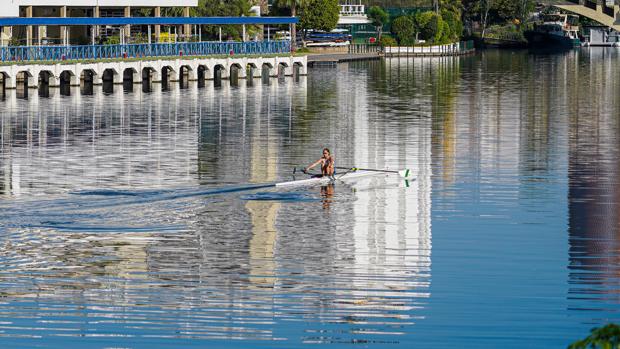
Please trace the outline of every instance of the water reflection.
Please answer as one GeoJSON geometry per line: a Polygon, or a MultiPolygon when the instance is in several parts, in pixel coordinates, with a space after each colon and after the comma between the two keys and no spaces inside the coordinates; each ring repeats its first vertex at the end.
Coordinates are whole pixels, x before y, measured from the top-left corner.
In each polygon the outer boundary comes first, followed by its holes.
{"type": "MultiPolygon", "coordinates": [[[[573,96],[582,103],[573,104],[570,122],[569,203],[570,283],[569,298],[580,301],[571,304],[571,307],[587,311],[595,309],[618,309],[618,292],[620,285],[618,275],[620,243],[620,185],[619,137],[620,93],[617,84],[608,86],[604,77],[616,74],[616,66],[607,64],[593,67],[580,67],[579,72],[590,76],[584,87],[591,91],[591,99],[582,98],[577,90],[573,96]]],[[[582,60],[608,63],[619,58],[616,51],[599,51],[590,51],[582,60]]]]}
{"type": "Polygon", "coordinates": [[[31,348],[29,337],[72,336],[87,347],[103,336],[131,338],[136,347],[150,346],[152,339],[177,347],[186,347],[187,341],[234,340],[232,347],[263,345],[286,348],[318,343],[411,346],[560,347],[595,325],[618,318],[618,147],[620,95],[616,81],[618,51],[592,48],[553,55],[488,50],[468,57],[381,60],[313,69],[309,77],[270,79],[270,67],[261,67],[261,80],[248,79],[233,86],[220,75],[204,84],[171,82],[127,89],[95,85],[90,96],[73,87],[49,97],[31,92],[26,101],[10,90],[0,106],[0,294],[0,335],[31,348]],[[339,165],[414,170],[413,182],[382,175],[323,187],[272,189],[260,184],[292,179],[292,168],[309,163],[326,145],[334,152],[339,165]],[[480,342],[463,344],[463,338],[477,338],[480,342]]]}
{"type": "Polygon", "coordinates": [[[17,338],[66,335],[87,342],[93,338],[126,336],[142,347],[154,337],[166,341],[224,339],[274,341],[274,346],[288,347],[303,343],[372,341],[377,343],[394,342],[409,331],[430,294],[430,148],[431,119],[416,116],[386,124],[368,101],[371,87],[358,66],[337,73],[317,71],[311,78],[284,79],[275,84],[245,84],[198,87],[190,81],[184,90],[176,82],[151,91],[91,85],[92,95],[68,86],[61,96],[33,97],[22,103],[14,98],[0,106],[1,129],[0,186],[4,200],[0,202],[0,286],[6,301],[0,305],[3,336],[17,338]],[[353,183],[278,191],[266,188],[259,196],[242,197],[244,186],[290,179],[292,167],[311,160],[319,148],[332,144],[342,164],[398,168],[414,163],[417,179],[409,189],[398,178],[378,176],[353,183]],[[348,83],[359,87],[355,96],[345,94],[348,83]]]}
{"type": "Polygon", "coordinates": [[[551,55],[488,50],[468,57],[380,60],[312,69],[310,77],[270,79],[276,68],[261,66],[261,80],[222,81],[221,72],[202,86],[195,82],[142,83],[144,88],[103,85],[84,95],[76,86],[49,97],[31,92],[26,101],[10,90],[0,106],[0,288],[0,334],[25,347],[34,347],[29,337],[66,338],[91,346],[91,338],[112,348],[120,337],[133,339],[136,347],[150,346],[152,338],[171,347],[184,347],[190,339],[206,345],[222,340],[235,347],[263,346],[289,348],[315,343],[418,346],[465,346],[462,338],[476,338],[475,347],[560,347],[595,324],[617,319],[618,142],[620,93],[614,80],[618,51],[586,49],[551,55]],[[292,168],[309,163],[326,145],[334,152],[339,165],[414,170],[414,181],[381,175],[322,187],[273,189],[260,184],[292,179],[292,168]]]}

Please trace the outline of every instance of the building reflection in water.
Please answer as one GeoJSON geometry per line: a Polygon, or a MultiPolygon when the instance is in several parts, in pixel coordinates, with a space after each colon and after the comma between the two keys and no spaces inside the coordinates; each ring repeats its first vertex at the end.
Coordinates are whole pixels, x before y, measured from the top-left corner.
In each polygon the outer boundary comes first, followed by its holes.
{"type": "Polygon", "coordinates": [[[609,76],[617,76],[618,70],[615,65],[610,65],[617,57],[617,52],[606,50],[590,50],[580,58],[595,63],[577,67],[577,72],[581,86],[573,95],[576,101],[572,109],[570,124],[569,166],[568,170],[569,186],[569,238],[570,250],[569,299],[580,300],[580,310],[590,311],[594,309],[618,309],[620,285],[620,162],[619,138],[620,92],[617,84],[607,84],[609,76]],[[583,90],[589,91],[585,96],[581,97],[583,90]],[[603,59],[605,55],[615,56],[603,59]]]}
{"type": "MultiPolygon", "coordinates": [[[[125,92],[95,86],[91,96],[72,91],[50,98],[31,97],[27,106],[10,97],[1,112],[2,155],[0,168],[6,233],[0,241],[0,251],[7,267],[0,275],[0,283],[13,285],[5,292],[7,303],[0,307],[0,320],[19,314],[24,318],[47,320],[45,304],[57,304],[57,318],[80,323],[82,314],[106,324],[108,333],[198,339],[230,338],[254,340],[290,339],[311,343],[356,340],[394,341],[414,323],[423,319],[419,312],[430,295],[431,249],[431,146],[432,122],[427,112],[386,121],[381,110],[390,106],[371,103],[376,87],[367,77],[363,64],[339,66],[339,73],[316,71],[313,77],[262,84],[197,88],[125,92]],[[236,193],[208,194],[218,188],[290,179],[290,168],[314,160],[325,145],[331,145],[339,164],[396,169],[411,166],[417,179],[406,186],[399,178],[380,176],[325,188],[299,188],[271,193],[273,200],[253,200],[236,193]],[[24,310],[17,300],[25,298],[41,305],[24,310]],[[354,92],[345,86],[357,86],[354,92]]],[[[428,103],[426,95],[391,97],[393,103],[428,103]]],[[[97,332],[72,326],[50,328],[50,332],[68,330],[86,338],[97,332]]],[[[426,69],[432,74],[444,68],[440,60],[429,60],[426,69]]],[[[29,330],[7,327],[8,335],[32,335],[29,330]]]]}

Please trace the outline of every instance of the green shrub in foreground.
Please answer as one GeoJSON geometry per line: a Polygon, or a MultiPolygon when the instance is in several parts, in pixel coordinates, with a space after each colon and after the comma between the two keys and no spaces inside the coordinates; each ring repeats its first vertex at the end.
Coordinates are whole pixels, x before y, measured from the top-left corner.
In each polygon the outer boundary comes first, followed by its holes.
{"type": "Polygon", "coordinates": [[[575,342],[568,346],[568,349],[615,349],[620,348],[620,326],[613,324],[609,324],[599,328],[593,328],[590,335],[584,339],[575,342]]]}

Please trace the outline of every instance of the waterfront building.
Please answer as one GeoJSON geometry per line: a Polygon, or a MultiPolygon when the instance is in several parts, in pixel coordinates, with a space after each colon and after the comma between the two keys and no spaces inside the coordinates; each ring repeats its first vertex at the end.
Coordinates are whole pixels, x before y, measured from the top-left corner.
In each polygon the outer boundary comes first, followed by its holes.
{"type": "MultiPolygon", "coordinates": [[[[198,5],[198,0],[47,0],[7,0],[8,4],[0,8],[0,18],[7,17],[21,17],[25,18],[40,17],[55,17],[59,18],[80,17],[102,18],[107,17],[143,17],[147,15],[155,17],[162,17],[162,9],[174,6],[183,8],[184,17],[189,17],[190,8],[198,5]]],[[[4,46],[9,44],[29,46],[35,44],[44,45],[68,43],[83,44],[91,42],[93,38],[103,38],[114,35],[128,37],[140,33],[141,27],[121,26],[98,26],[91,28],[87,26],[76,27],[62,26],[27,26],[3,27],[0,36],[0,44],[4,46]]],[[[191,26],[185,25],[179,28],[183,35],[189,35],[191,31],[191,26]]],[[[162,26],[156,25],[154,29],[156,38],[160,36],[162,26]]]]}
{"type": "Polygon", "coordinates": [[[369,37],[374,35],[376,29],[371,24],[366,14],[366,7],[361,0],[339,0],[340,10],[340,14],[338,24],[339,29],[348,31],[354,38],[361,38],[366,39],[369,37]]]}

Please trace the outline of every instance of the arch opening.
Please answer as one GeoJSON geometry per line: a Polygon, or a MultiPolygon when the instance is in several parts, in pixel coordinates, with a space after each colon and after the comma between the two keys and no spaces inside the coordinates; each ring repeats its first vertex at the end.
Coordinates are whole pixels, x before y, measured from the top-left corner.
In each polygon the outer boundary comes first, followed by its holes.
{"type": "Polygon", "coordinates": [[[225,77],[225,72],[224,74],[225,68],[221,65],[216,65],[214,68],[213,76],[214,80],[214,85],[219,87],[220,86],[221,86],[222,79],[225,77]]]}
{"type": "Polygon", "coordinates": [[[301,75],[304,75],[303,65],[301,63],[297,62],[295,62],[293,66],[293,75],[295,80],[299,80],[299,79],[301,75]]]}
{"type": "Polygon", "coordinates": [[[268,84],[270,83],[270,78],[272,74],[273,66],[269,63],[263,63],[262,67],[261,68],[261,79],[263,83],[268,84]]]}
{"type": "Polygon", "coordinates": [[[278,64],[277,73],[277,78],[280,80],[284,78],[287,74],[288,64],[282,62],[278,64]]]}
{"type": "Polygon", "coordinates": [[[199,65],[197,71],[197,75],[198,87],[200,88],[205,87],[205,81],[208,77],[208,70],[207,66],[201,65],[199,65]]]}
{"type": "Polygon", "coordinates": [[[39,72],[38,80],[38,84],[41,88],[41,86],[54,87],[58,85],[56,77],[55,77],[51,71],[46,70],[44,71],[39,72]]]}
{"type": "Polygon", "coordinates": [[[240,76],[244,75],[243,74],[242,68],[240,64],[235,63],[230,66],[229,78],[231,87],[232,86],[238,86],[240,76]]]}

